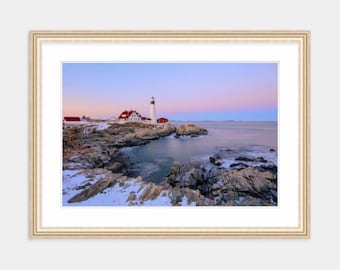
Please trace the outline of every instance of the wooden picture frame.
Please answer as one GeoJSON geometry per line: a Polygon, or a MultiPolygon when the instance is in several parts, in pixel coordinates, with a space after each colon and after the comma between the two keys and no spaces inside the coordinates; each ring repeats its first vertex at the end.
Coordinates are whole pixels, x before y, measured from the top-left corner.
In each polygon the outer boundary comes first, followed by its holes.
{"type": "Polygon", "coordinates": [[[309,106],[310,33],[306,31],[31,31],[30,36],[31,45],[30,52],[31,69],[30,78],[30,162],[30,233],[32,238],[86,238],[187,237],[199,238],[250,237],[308,238],[310,234],[310,194],[309,190],[310,120],[309,106]],[[161,207],[68,207],[62,206],[61,191],[62,153],[61,148],[62,126],[62,63],[69,62],[107,62],[137,63],[152,62],[250,62],[278,62],[278,105],[279,205],[272,207],[211,207],[177,208],[165,209],[161,207]]]}

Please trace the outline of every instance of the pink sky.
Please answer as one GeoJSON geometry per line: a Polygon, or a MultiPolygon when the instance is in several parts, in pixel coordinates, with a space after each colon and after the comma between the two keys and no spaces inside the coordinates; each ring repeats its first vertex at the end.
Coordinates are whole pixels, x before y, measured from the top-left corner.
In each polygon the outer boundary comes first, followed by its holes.
{"type": "Polygon", "coordinates": [[[123,109],[135,109],[145,116],[149,116],[149,102],[152,95],[156,100],[156,112],[158,116],[164,116],[171,119],[178,118],[187,118],[209,120],[261,120],[277,121],[277,64],[272,63],[157,63],[114,64],[110,63],[65,63],[63,67],[63,116],[89,116],[93,118],[108,118],[113,116],[117,117],[123,109]]]}

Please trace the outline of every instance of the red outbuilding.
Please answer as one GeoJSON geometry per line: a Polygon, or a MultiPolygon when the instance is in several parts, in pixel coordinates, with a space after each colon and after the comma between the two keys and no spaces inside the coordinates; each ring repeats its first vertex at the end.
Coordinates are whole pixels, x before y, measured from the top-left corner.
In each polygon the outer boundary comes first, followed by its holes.
{"type": "Polygon", "coordinates": [[[158,119],[157,118],[157,123],[166,123],[170,121],[166,118],[162,117],[158,119]]]}
{"type": "Polygon", "coordinates": [[[64,117],[64,121],[71,122],[80,122],[81,121],[80,117],[77,117],[72,116],[68,117],[64,117]]]}

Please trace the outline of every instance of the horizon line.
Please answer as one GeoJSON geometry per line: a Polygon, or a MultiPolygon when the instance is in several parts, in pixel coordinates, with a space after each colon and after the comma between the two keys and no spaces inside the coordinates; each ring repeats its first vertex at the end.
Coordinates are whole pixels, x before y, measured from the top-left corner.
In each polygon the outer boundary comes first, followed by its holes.
{"type": "MultiPolygon", "coordinates": [[[[278,122],[278,120],[266,120],[262,119],[256,120],[250,120],[244,119],[246,120],[234,120],[230,119],[226,120],[203,120],[205,119],[196,120],[184,119],[186,120],[172,119],[168,119],[170,123],[171,122],[278,122]]],[[[92,120],[109,120],[112,118],[108,117],[100,117],[96,118],[88,117],[92,120]]],[[[68,117],[69,117],[69,115],[65,115],[61,118],[68,117]]],[[[132,121],[126,121],[129,122],[134,122],[132,121]]],[[[144,121],[139,121],[141,122],[143,122],[144,121]]],[[[138,121],[134,121],[137,122],[139,122],[138,121]]],[[[80,116],[75,116],[78,117],[80,116]]],[[[82,118],[81,116],[80,118],[82,118]]]]}

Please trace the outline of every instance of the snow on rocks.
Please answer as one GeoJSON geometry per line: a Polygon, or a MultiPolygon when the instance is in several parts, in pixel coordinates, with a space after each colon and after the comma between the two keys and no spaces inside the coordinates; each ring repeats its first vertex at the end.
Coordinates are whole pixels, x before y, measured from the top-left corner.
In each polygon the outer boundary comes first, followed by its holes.
{"type": "Polygon", "coordinates": [[[64,170],[63,175],[63,205],[66,206],[170,206],[174,205],[191,206],[196,205],[184,191],[179,197],[174,200],[173,197],[179,195],[174,193],[169,185],[159,185],[152,183],[147,183],[142,181],[142,177],[132,178],[113,173],[105,169],[88,169],[84,170],[64,170]]]}

